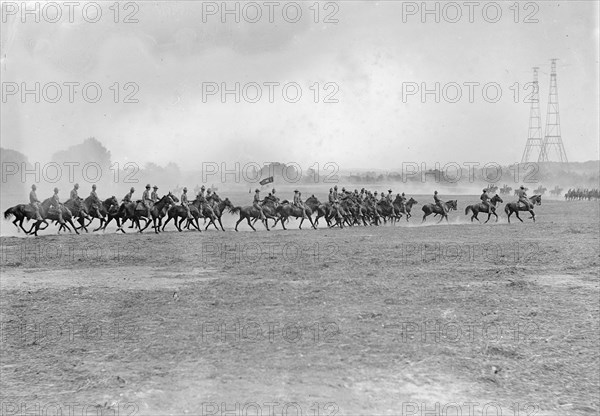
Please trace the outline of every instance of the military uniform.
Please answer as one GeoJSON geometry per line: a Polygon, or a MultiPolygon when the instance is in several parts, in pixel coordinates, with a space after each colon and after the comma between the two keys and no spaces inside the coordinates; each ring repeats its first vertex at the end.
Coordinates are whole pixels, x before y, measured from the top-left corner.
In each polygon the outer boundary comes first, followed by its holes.
{"type": "Polygon", "coordinates": [[[152,193],[151,194],[151,199],[153,203],[154,204],[159,201],[160,198],[157,191],[159,187],[155,186],[152,188],[154,189],[152,193]]]}
{"type": "Polygon", "coordinates": [[[42,220],[39,209],[41,204],[38,198],[37,197],[35,190],[32,185],[32,189],[30,192],[29,196],[30,204],[33,208],[35,211],[36,219],[38,220],[42,220]]]}
{"type": "Polygon", "coordinates": [[[526,208],[531,209],[531,205],[527,197],[526,191],[522,186],[517,192],[518,198],[517,206],[518,208],[520,202],[524,204],[526,208]]]}
{"type": "Polygon", "coordinates": [[[147,210],[148,219],[152,219],[151,207],[152,209],[152,201],[150,193],[150,185],[147,185],[145,191],[143,192],[142,199],[142,204],[147,210]]]}
{"type": "Polygon", "coordinates": [[[301,194],[297,191],[296,190],[293,200],[293,202],[295,206],[301,209],[303,219],[307,219],[307,216],[305,210],[304,205],[301,199],[301,194]]]}
{"type": "Polygon", "coordinates": [[[441,208],[443,212],[443,213],[447,213],[445,205],[438,196],[437,191],[433,196],[435,204],[441,208]]]}
{"type": "Polygon", "coordinates": [[[483,205],[488,208],[488,212],[491,212],[493,208],[489,200],[491,199],[487,193],[487,190],[484,189],[482,195],[480,196],[480,200],[481,200],[483,205]]]}
{"type": "Polygon", "coordinates": [[[124,203],[128,203],[132,202],[132,198],[134,191],[132,188],[125,196],[123,199],[123,200],[124,203]]]}
{"type": "Polygon", "coordinates": [[[181,199],[180,204],[186,209],[187,219],[191,220],[192,218],[191,212],[189,207],[189,203],[187,195],[187,190],[185,187],[184,190],[181,196],[181,199]]]}
{"type": "Polygon", "coordinates": [[[50,206],[51,208],[55,208],[58,213],[59,219],[59,223],[63,224],[64,220],[62,214],[62,205],[60,202],[58,195],[58,191],[55,187],[55,191],[53,195],[50,200],[50,206]]]}
{"type": "Polygon", "coordinates": [[[253,207],[259,211],[260,215],[260,219],[263,221],[265,220],[265,216],[261,206],[260,204],[261,202],[258,189],[255,192],[255,194],[253,200],[253,207]]]}
{"type": "Polygon", "coordinates": [[[76,202],[77,202],[78,198],[79,200],[78,193],[78,186],[76,183],[74,187],[70,192],[70,199],[76,202]]]}

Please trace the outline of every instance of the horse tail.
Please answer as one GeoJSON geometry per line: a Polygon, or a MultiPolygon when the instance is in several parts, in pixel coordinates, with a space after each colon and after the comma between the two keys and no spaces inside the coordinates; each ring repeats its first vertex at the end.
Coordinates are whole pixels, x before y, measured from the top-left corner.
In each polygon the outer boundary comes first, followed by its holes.
{"type": "Polygon", "coordinates": [[[4,212],[4,218],[7,220],[11,218],[11,216],[15,216],[16,218],[15,210],[16,208],[14,207],[12,207],[8,209],[4,212]]]}
{"type": "Polygon", "coordinates": [[[473,206],[469,205],[465,208],[465,215],[468,215],[470,210],[473,208],[471,207],[473,206]]]}

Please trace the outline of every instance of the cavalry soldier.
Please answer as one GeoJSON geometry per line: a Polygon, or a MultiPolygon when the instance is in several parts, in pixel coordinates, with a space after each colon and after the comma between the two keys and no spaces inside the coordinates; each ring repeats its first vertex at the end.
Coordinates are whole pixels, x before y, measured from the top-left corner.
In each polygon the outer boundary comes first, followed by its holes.
{"type": "Polygon", "coordinates": [[[205,196],[205,189],[206,189],[204,185],[202,185],[200,189],[200,191],[198,195],[197,196],[200,200],[200,197],[204,198],[205,196]]]}
{"type": "Polygon", "coordinates": [[[34,183],[31,187],[32,191],[31,189],[29,196],[30,204],[33,208],[35,210],[36,220],[42,220],[39,209],[41,204],[36,194],[36,186],[34,183]]]}
{"type": "Polygon", "coordinates": [[[151,199],[153,204],[154,204],[159,201],[160,198],[157,191],[159,190],[158,186],[154,185],[153,187],[153,191],[151,195],[151,199]]]}
{"type": "Polygon", "coordinates": [[[264,213],[260,204],[262,202],[260,199],[260,193],[259,189],[255,189],[255,194],[253,200],[253,207],[259,211],[261,221],[265,221],[266,219],[264,213]]]}
{"type": "Polygon", "coordinates": [[[489,189],[485,188],[481,191],[483,192],[481,196],[480,197],[481,200],[483,205],[487,208],[490,213],[492,212],[493,208],[489,200],[490,200],[490,198],[487,192],[488,190],[489,189]]]}
{"type": "Polygon", "coordinates": [[[75,182],[74,187],[70,192],[70,199],[76,202],[79,199],[78,194],[79,184],[75,182]]]}
{"type": "Polygon", "coordinates": [[[333,197],[336,203],[340,202],[339,201],[338,194],[338,188],[336,184],[334,187],[333,193],[333,197]]]}
{"type": "Polygon", "coordinates": [[[441,208],[443,213],[447,213],[447,211],[445,205],[438,196],[438,190],[434,191],[434,195],[433,197],[435,204],[441,208]]]}
{"type": "Polygon", "coordinates": [[[517,204],[517,208],[519,207],[519,203],[523,203],[524,206],[528,209],[532,209],[531,205],[527,197],[526,190],[525,192],[525,187],[521,185],[518,191],[517,190],[518,199],[517,204]]]}
{"type": "Polygon", "coordinates": [[[403,192],[400,197],[400,203],[403,205],[405,205],[406,201],[405,193],[403,192]]]}
{"type": "Polygon", "coordinates": [[[94,209],[99,212],[101,202],[96,192],[96,186],[94,183],[92,186],[92,191],[90,192],[90,196],[92,199],[92,203],[91,208],[94,209]]]}
{"type": "Polygon", "coordinates": [[[189,203],[187,195],[187,187],[183,187],[183,192],[181,196],[181,206],[183,206],[185,208],[187,216],[187,219],[191,221],[192,217],[189,207],[189,203]]]}
{"type": "Polygon", "coordinates": [[[334,197],[334,192],[333,188],[330,188],[329,194],[328,197],[328,202],[332,205],[334,205],[336,202],[335,195],[334,197]]]}
{"type": "Polygon", "coordinates": [[[272,195],[273,199],[276,204],[279,204],[280,200],[280,198],[276,196],[276,191],[274,187],[272,190],[272,195]]]}
{"type": "Polygon", "coordinates": [[[365,190],[366,189],[362,188],[359,195],[359,200],[362,201],[365,199],[365,190]]]}
{"type": "Polygon", "coordinates": [[[152,219],[151,209],[152,207],[152,203],[151,194],[150,190],[151,188],[150,184],[147,184],[142,196],[142,204],[147,210],[148,219],[152,219]]]}
{"type": "Polygon", "coordinates": [[[133,187],[132,187],[128,193],[125,196],[122,201],[124,203],[128,203],[132,202],[132,197],[135,190],[133,187]]]}
{"type": "Polygon", "coordinates": [[[62,205],[60,202],[58,195],[59,190],[58,188],[54,188],[54,193],[50,200],[50,208],[54,208],[58,211],[59,221],[60,224],[64,224],[64,222],[62,214],[62,205]]]}
{"type": "Polygon", "coordinates": [[[207,191],[205,200],[204,201],[204,202],[208,202],[209,199],[210,201],[213,197],[213,193],[212,189],[209,188],[207,191]]]}
{"type": "Polygon", "coordinates": [[[298,190],[295,190],[294,192],[295,194],[293,200],[293,205],[294,205],[302,211],[302,215],[303,219],[307,219],[306,213],[305,212],[304,205],[301,199],[301,195],[298,190]]]}
{"type": "Polygon", "coordinates": [[[393,198],[392,194],[392,190],[390,190],[392,189],[388,190],[388,195],[386,197],[387,201],[391,204],[392,202],[392,198],[393,198]]]}

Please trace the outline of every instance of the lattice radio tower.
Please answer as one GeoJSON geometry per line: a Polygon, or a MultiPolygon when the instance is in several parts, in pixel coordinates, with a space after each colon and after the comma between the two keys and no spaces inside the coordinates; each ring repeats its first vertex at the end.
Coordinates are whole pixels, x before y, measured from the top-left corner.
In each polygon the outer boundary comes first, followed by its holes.
{"type": "Polygon", "coordinates": [[[547,110],[545,134],[538,162],[558,161],[562,163],[567,163],[567,158],[563,143],[561,136],[559,111],[558,96],[556,73],[556,63],[557,59],[552,59],[551,62],[550,89],[547,110]]]}
{"type": "Polygon", "coordinates": [[[524,152],[522,156],[521,164],[532,161],[537,161],[541,154],[543,142],[542,135],[542,128],[540,110],[539,98],[538,67],[533,67],[533,91],[531,99],[529,122],[528,136],[524,152]]]}

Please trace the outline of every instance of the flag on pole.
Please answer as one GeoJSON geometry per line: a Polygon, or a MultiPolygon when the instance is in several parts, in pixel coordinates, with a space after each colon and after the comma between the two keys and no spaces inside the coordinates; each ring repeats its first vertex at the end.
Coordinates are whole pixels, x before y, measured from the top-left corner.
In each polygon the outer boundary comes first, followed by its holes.
{"type": "Polygon", "coordinates": [[[259,182],[261,186],[274,182],[274,177],[272,176],[267,178],[266,178],[262,180],[259,182]]]}

